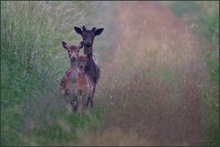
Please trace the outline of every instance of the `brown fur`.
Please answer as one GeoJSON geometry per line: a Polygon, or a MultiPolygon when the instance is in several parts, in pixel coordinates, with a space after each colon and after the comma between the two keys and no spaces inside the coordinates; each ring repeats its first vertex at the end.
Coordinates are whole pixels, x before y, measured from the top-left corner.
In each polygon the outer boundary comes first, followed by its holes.
{"type": "Polygon", "coordinates": [[[70,113],[72,111],[72,107],[73,107],[71,103],[73,100],[73,98],[77,96],[78,102],[78,113],[80,113],[83,105],[85,112],[87,112],[87,108],[89,103],[92,98],[93,91],[94,85],[93,81],[88,75],[84,73],[85,66],[87,62],[87,56],[83,53],[79,53],[80,46],[81,48],[82,46],[82,42],[78,47],[74,45],[68,45],[67,43],[63,42],[62,43],[64,48],[68,50],[68,53],[70,61],[70,67],[65,73],[65,74],[60,83],[60,90],[63,95],[64,93],[65,98],[67,102],[67,109],[70,113]],[[75,60],[72,59],[74,58],[75,60]]]}
{"type": "Polygon", "coordinates": [[[70,67],[65,73],[65,74],[62,79],[60,83],[60,87],[59,90],[60,90],[63,95],[64,93],[65,98],[67,102],[67,104],[66,106],[68,111],[70,112],[72,111],[72,107],[71,103],[73,102],[73,98],[77,96],[76,88],[78,76],[77,67],[77,57],[79,53],[80,48],[82,48],[82,44],[80,43],[78,46],[74,45],[69,45],[65,42],[62,42],[63,47],[68,51],[68,53],[70,61],[70,67]]]}
{"type": "Polygon", "coordinates": [[[77,65],[78,70],[78,74],[77,89],[78,107],[78,112],[79,114],[82,108],[82,103],[84,108],[84,109],[87,114],[87,108],[89,103],[92,98],[93,93],[94,83],[92,79],[84,72],[87,61],[88,60],[86,55],[83,53],[79,53],[77,60],[78,67],[77,65]]]}

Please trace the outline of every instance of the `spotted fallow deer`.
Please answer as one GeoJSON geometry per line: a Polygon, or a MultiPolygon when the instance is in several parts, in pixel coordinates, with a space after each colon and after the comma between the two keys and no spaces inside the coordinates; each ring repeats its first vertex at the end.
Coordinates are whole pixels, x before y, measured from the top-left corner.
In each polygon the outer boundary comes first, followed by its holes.
{"type": "Polygon", "coordinates": [[[62,40],[62,45],[68,52],[69,57],[70,61],[70,67],[65,73],[65,74],[62,79],[60,83],[60,85],[59,89],[64,96],[65,100],[66,98],[67,103],[66,107],[68,112],[72,112],[72,110],[76,110],[77,108],[77,101],[76,99],[77,93],[76,89],[78,77],[77,59],[77,57],[79,53],[80,48],[84,47],[83,46],[83,44],[81,42],[78,46],[74,45],[70,45],[63,41],[62,40]]]}
{"type": "Polygon", "coordinates": [[[77,59],[78,77],[77,86],[76,90],[77,89],[78,108],[78,113],[80,113],[83,105],[84,111],[86,113],[88,113],[87,109],[88,105],[90,102],[93,94],[94,84],[94,83],[91,77],[85,73],[85,68],[88,58],[86,57],[88,56],[83,53],[79,53],[77,59]]]}

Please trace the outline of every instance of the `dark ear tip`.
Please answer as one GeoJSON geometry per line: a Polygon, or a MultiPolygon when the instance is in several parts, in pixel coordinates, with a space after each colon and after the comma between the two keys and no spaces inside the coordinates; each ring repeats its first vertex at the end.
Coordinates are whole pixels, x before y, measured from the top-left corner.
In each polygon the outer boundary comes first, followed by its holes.
{"type": "Polygon", "coordinates": [[[104,28],[100,28],[100,31],[103,32],[104,30],[104,28]]]}
{"type": "Polygon", "coordinates": [[[66,49],[67,49],[67,43],[63,41],[62,42],[62,46],[66,49]]]}
{"type": "Polygon", "coordinates": [[[75,32],[81,35],[82,35],[82,29],[78,27],[74,26],[74,28],[75,32]]]}

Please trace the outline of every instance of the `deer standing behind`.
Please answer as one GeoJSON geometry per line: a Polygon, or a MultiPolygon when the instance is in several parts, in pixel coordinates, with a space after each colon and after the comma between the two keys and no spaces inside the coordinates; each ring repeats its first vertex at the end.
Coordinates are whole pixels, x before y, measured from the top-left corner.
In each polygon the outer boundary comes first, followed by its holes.
{"type": "Polygon", "coordinates": [[[59,89],[64,96],[64,97],[67,102],[67,106],[66,104],[67,110],[68,112],[72,112],[72,110],[76,110],[77,108],[77,98],[76,100],[77,93],[76,89],[78,77],[77,61],[77,57],[79,53],[80,48],[84,47],[83,46],[83,44],[81,42],[78,46],[74,45],[70,45],[63,41],[62,40],[62,45],[68,52],[69,57],[70,61],[70,67],[65,73],[65,74],[62,79],[60,83],[60,87],[59,89]]]}
{"type": "Polygon", "coordinates": [[[90,76],[86,74],[85,73],[85,68],[88,58],[86,57],[88,56],[83,53],[79,53],[78,57],[77,58],[78,77],[77,86],[77,90],[78,108],[78,113],[80,113],[83,105],[84,111],[85,113],[89,112],[87,110],[88,105],[90,102],[93,95],[94,83],[90,76]]]}
{"type": "Polygon", "coordinates": [[[76,32],[77,33],[81,35],[83,39],[82,43],[84,46],[84,54],[86,54],[88,58],[88,60],[85,67],[85,73],[90,76],[94,83],[93,92],[90,103],[91,105],[92,108],[93,106],[93,101],[96,85],[97,84],[99,79],[100,79],[100,67],[94,55],[93,54],[93,42],[96,36],[100,35],[103,32],[104,28],[95,29],[97,28],[93,27],[91,30],[87,30],[84,25],[82,28],[80,28],[75,26],[74,28],[76,32]]]}

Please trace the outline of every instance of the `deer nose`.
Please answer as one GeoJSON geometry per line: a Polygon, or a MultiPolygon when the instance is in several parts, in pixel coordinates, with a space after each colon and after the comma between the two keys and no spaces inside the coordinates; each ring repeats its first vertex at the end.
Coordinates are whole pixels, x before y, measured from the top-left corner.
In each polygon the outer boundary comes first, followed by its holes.
{"type": "Polygon", "coordinates": [[[75,56],[71,56],[71,60],[74,61],[76,61],[76,57],[75,56]]]}
{"type": "Polygon", "coordinates": [[[86,47],[90,47],[91,45],[91,43],[90,42],[86,42],[85,45],[86,47]]]}
{"type": "Polygon", "coordinates": [[[82,65],[78,66],[81,68],[79,69],[83,69],[83,66],[82,65]]]}

